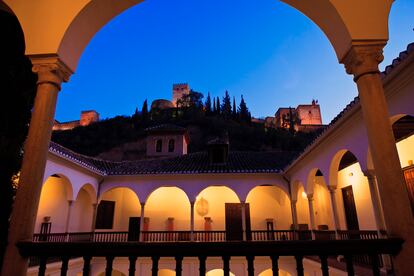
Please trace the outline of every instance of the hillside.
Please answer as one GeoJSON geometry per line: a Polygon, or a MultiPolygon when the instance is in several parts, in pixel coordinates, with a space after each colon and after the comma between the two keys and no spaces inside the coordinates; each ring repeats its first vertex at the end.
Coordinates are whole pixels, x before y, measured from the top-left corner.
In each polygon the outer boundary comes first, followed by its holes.
{"type": "Polygon", "coordinates": [[[220,116],[207,116],[203,113],[189,114],[184,113],[179,116],[151,116],[152,119],[147,119],[137,116],[125,117],[119,116],[114,118],[103,120],[85,127],[78,127],[71,130],[53,132],[52,140],[79,153],[111,160],[132,160],[145,158],[145,128],[165,123],[171,123],[187,128],[190,136],[189,153],[206,150],[206,145],[208,141],[227,132],[229,136],[231,151],[284,151],[292,157],[298,153],[316,137],[317,133],[307,133],[297,132],[293,133],[284,129],[264,128],[263,124],[249,123],[233,119],[227,119],[220,116]]]}

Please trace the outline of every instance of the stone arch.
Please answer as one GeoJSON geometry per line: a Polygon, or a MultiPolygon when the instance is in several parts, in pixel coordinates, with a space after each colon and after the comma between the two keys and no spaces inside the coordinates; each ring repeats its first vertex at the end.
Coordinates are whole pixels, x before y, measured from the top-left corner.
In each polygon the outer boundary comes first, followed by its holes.
{"type": "Polygon", "coordinates": [[[96,192],[94,188],[91,184],[87,183],[80,188],[76,195],[71,207],[71,214],[68,229],[69,232],[90,232],[93,228],[93,220],[94,206],[97,202],[96,192]]]}
{"type": "Polygon", "coordinates": [[[260,185],[252,188],[246,198],[246,203],[249,203],[250,209],[251,230],[267,230],[267,222],[271,222],[275,230],[279,230],[290,229],[292,224],[291,207],[289,193],[278,185],[260,185]]]}
{"type": "Polygon", "coordinates": [[[115,206],[113,218],[113,225],[112,229],[103,229],[101,230],[128,231],[129,217],[140,217],[141,213],[141,205],[138,196],[134,190],[128,187],[124,187],[113,187],[107,190],[100,194],[99,199],[98,210],[99,212],[99,205],[102,201],[102,200],[115,202],[115,206]]]}
{"type": "Polygon", "coordinates": [[[87,183],[80,187],[80,188],[76,193],[74,197],[75,198],[77,197],[79,193],[82,189],[86,191],[89,195],[91,197],[92,203],[97,203],[98,198],[97,197],[97,192],[95,188],[92,184],[88,183],[87,183]]]}
{"type": "Polygon", "coordinates": [[[173,186],[163,186],[157,188],[150,193],[146,200],[145,207],[145,217],[148,217],[147,223],[148,230],[164,231],[167,230],[171,231],[174,230],[190,230],[190,201],[185,191],[179,187],[173,186]]]}
{"type": "Polygon", "coordinates": [[[207,186],[198,193],[195,203],[194,208],[195,212],[195,230],[199,230],[204,231],[208,225],[212,228],[210,230],[225,230],[225,203],[240,203],[240,198],[234,190],[227,186],[207,186]],[[208,221],[210,217],[211,222],[208,221]]]}
{"type": "Polygon", "coordinates": [[[50,217],[51,227],[51,232],[66,232],[67,222],[66,220],[69,208],[69,204],[73,199],[73,188],[69,178],[62,174],[52,174],[45,179],[47,180],[43,183],[40,197],[35,226],[35,232],[40,231],[41,224],[44,220],[45,217],[50,217]]]}
{"type": "Polygon", "coordinates": [[[309,208],[308,203],[307,194],[305,190],[305,186],[302,181],[298,180],[293,181],[292,197],[292,201],[296,201],[296,206],[298,222],[296,223],[310,226],[309,212],[309,208]]]}
{"type": "Polygon", "coordinates": [[[343,189],[351,189],[353,195],[357,217],[359,230],[375,230],[376,228],[375,217],[369,185],[367,177],[365,175],[366,172],[362,170],[359,160],[350,150],[342,150],[337,153],[336,158],[331,165],[331,178],[335,183],[332,187],[339,190],[335,194],[338,210],[339,222],[342,229],[350,229],[346,219],[346,213],[349,208],[345,208],[344,204],[343,189]]]}

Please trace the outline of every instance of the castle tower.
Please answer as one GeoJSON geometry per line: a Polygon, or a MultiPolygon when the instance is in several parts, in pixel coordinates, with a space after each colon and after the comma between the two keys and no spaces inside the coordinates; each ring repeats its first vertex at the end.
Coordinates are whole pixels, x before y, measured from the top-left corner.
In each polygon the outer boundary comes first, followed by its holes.
{"type": "Polygon", "coordinates": [[[177,100],[179,99],[184,95],[188,95],[190,92],[190,88],[188,84],[186,83],[181,83],[179,84],[173,84],[173,93],[172,104],[173,102],[174,106],[177,106],[177,100]]]}

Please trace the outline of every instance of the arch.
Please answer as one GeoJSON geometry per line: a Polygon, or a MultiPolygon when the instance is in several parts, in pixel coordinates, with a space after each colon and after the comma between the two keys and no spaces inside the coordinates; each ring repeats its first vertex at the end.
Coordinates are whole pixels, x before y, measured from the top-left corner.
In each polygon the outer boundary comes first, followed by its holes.
{"type": "MultiPolygon", "coordinates": [[[[222,276],[224,275],[224,271],[221,269],[211,269],[213,270],[209,270],[206,274],[206,276],[222,276]]],[[[231,272],[228,274],[231,276],[236,276],[231,272]]]]}
{"type": "Polygon", "coordinates": [[[240,200],[236,192],[232,189],[226,186],[209,186],[205,188],[197,195],[194,208],[195,208],[195,230],[225,230],[225,203],[240,203],[240,200]],[[207,221],[209,217],[212,221],[207,221]]]}
{"type": "MultiPolygon", "coordinates": [[[[267,269],[259,273],[258,276],[270,276],[274,275],[272,269],[268,268],[270,269],[267,269]]],[[[293,275],[288,272],[284,270],[279,268],[279,274],[277,275],[282,276],[290,276],[293,275]]]]}
{"type": "Polygon", "coordinates": [[[89,195],[91,198],[92,203],[97,203],[98,198],[97,197],[97,192],[95,188],[92,184],[88,183],[87,183],[80,187],[80,188],[76,194],[75,194],[74,198],[77,198],[78,195],[81,190],[85,190],[89,195]]]}
{"type": "Polygon", "coordinates": [[[338,188],[338,192],[335,194],[338,210],[339,222],[342,229],[348,229],[356,227],[362,230],[375,230],[376,228],[375,218],[370,189],[368,180],[361,168],[359,161],[355,155],[350,150],[341,150],[336,154],[335,159],[331,165],[331,178],[336,182],[335,188],[338,188]],[[343,193],[347,194],[346,198],[352,198],[353,203],[350,205],[355,206],[356,220],[358,224],[354,223],[350,226],[347,221],[346,213],[353,209],[349,207],[345,208],[345,200],[343,193]]]}
{"type": "Polygon", "coordinates": [[[93,216],[94,208],[93,204],[97,203],[96,202],[96,196],[93,192],[91,193],[90,189],[93,189],[92,185],[86,184],[81,188],[77,194],[75,202],[72,202],[70,219],[68,229],[69,232],[88,232],[92,230],[93,216]]]}
{"type": "MultiPolygon", "coordinates": [[[[115,202],[113,217],[113,225],[111,229],[101,229],[106,231],[110,230],[119,231],[128,231],[129,219],[131,217],[140,217],[141,213],[141,205],[138,197],[136,193],[131,188],[127,187],[115,187],[105,191],[105,192],[100,195],[99,200],[99,205],[103,201],[110,201],[115,202]]],[[[99,206],[98,204],[98,213],[99,211],[99,206]]]]}
{"type": "Polygon", "coordinates": [[[267,223],[271,222],[274,230],[281,229],[279,230],[290,229],[292,222],[290,198],[286,191],[275,185],[263,185],[254,187],[249,193],[246,200],[250,207],[250,212],[251,226],[252,230],[267,230],[267,223]]]}
{"type": "MultiPolygon", "coordinates": [[[[111,273],[111,276],[126,276],[126,274],[125,274],[120,271],[113,269],[111,273]]],[[[105,272],[100,272],[102,273],[97,274],[97,276],[104,276],[106,275],[105,272]]]]}
{"type": "Polygon", "coordinates": [[[50,217],[51,227],[51,232],[66,232],[67,222],[66,220],[69,208],[69,202],[73,201],[72,185],[68,178],[61,174],[54,174],[49,176],[43,184],[42,187],[36,219],[35,232],[39,231],[42,223],[45,217],[50,217]]]}
{"type": "Polygon", "coordinates": [[[188,196],[181,188],[175,187],[160,187],[151,192],[146,201],[145,208],[145,217],[150,218],[146,227],[149,230],[155,230],[159,231],[170,230],[168,231],[177,230],[190,230],[190,202],[188,196]]]}
{"type": "Polygon", "coordinates": [[[306,184],[305,190],[306,194],[313,194],[314,192],[314,188],[316,184],[317,181],[322,181],[325,185],[326,183],[324,179],[324,175],[320,169],[318,168],[312,168],[308,174],[306,184]]]}

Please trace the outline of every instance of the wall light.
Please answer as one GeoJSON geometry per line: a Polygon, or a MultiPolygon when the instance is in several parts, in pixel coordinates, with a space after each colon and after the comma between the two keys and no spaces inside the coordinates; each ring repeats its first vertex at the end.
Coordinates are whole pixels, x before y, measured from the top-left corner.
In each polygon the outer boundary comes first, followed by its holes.
{"type": "Polygon", "coordinates": [[[302,197],[305,199],[307,199],[307,195],[303,190],[302,195],[302,197]]]}
{"type": "Polygon", "coordinates": [[[411,166],[414,164],[413,160],[408,160],[408,165],[411,166]]]}
{"type": "Polygon", "coordinates": [[[349,176],[353,176],[353,175],[352,171],[350,174],[349,172],[349,176]]]}

